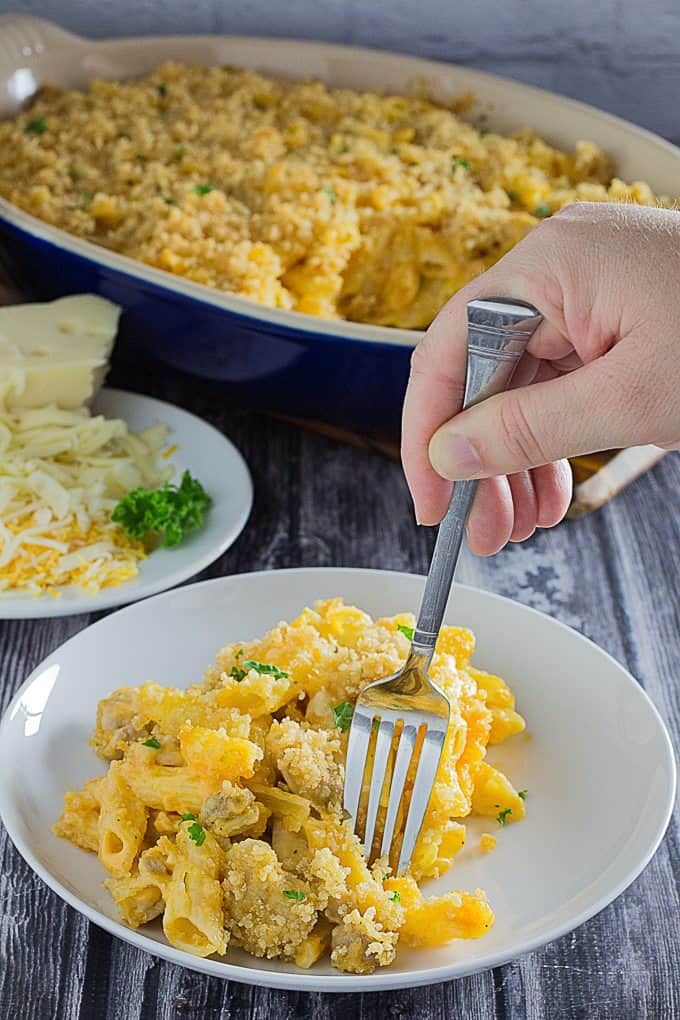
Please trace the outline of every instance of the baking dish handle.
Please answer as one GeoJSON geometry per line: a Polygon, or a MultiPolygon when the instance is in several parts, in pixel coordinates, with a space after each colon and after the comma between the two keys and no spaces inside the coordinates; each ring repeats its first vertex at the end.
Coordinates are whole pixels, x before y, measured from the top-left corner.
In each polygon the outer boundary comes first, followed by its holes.
{"type": "Polygon", "coordinates": [[[75,58],[85,50],[88,41],[63,30],[49,21],[29,16],[7,14],[0,16],[0,117],[12,116],[48,81],[64,82],[64,69],[73,67],[75,58]]]}

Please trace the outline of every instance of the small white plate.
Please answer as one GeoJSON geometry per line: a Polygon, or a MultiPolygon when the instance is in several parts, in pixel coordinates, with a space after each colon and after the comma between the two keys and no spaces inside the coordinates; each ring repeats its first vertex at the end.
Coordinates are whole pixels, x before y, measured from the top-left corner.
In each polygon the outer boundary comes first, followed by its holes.
{"type": "Polygon", "coordinates": [[[172,480],[178,482],[185,468],[203,484],[213,501],[202,528],[192,533],[177,548],[158,548],[144,561],[140,563],[138,576],[130,581],[90,594],[74,586],[62,588],[60,598],[50,595],[0,594],[0,619],[37,618],[52,617],[101,610],[126,604],[166,590],[199,573],[231,546],[243,529],[250,513],[253,496],[252,482],[245,461],[234,445],[219,431],[201,419],[171,404],[138,394],[105,387],[97,397],[93,410],[111,418],[122,418],[134,433],[160,423],[169,426],[168,444],[177,444],[177,450],[168,461],[176,469],[172,480]]]}
{"type": "Polygon", "coordinates": [[[104,771],[104,765],[87,746],[98,700],[116,687],[148,681],[183,686],[198,679],[225,642],[252,638],[320,598],[339,594],[377,616],[417,608],[424,583],[419,576],[370,570],[304,569],[233,576],[185,587],[131,607],[94,624],[64,644],[38,667],[15,697],[0,726],[0,812],[13,842],[32,868],[64,900],[100,926],[136,946],[183,966],[232,980],[305,991],[363,991],[435,983],[498,965],[567,933],[606,906],[636,878],[654,854],[668,823],[675,791],[675,765],[668,734],[654,706],[636,681],[604,651],[557,621],[499,596],[460,586],[453,593],[446,620],[471,626],[479,641],[474,661],[509,680],[533,738],[517,737],[493,750],[489,759],[504,767],[519,788],[527,788],[527,820],[500,830],[491,819],[471,823],[466,846],[447,875],[428,886],[428,892],[484,887],[498,918],[486,937],[434,950],[400,950],[394,966],[369,976],[342,975],[326,964],[304,971],[278,961],[258,960],[234,949],[226,958],[197,959],[166,944],[159,922],[134,932],[121,924],[109,894],[100,886],[105,873],[96,858],[54,837],[49,828],[60,812],[64,791],[104,771]],[[489,855],[479,852],[479,833],[496,830],[499,846],[489,855]]]}

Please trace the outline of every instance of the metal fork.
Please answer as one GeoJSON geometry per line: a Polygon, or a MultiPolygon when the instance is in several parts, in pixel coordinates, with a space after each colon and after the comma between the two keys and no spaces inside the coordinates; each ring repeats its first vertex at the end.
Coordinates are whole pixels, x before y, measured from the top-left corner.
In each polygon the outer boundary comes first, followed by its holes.
{"type": "MultiPolygon", "coordinates": [[[[357,831],[358,814],[369,755],[372,729],[376,732],[363,842],[370,860],[381,797],[387,779],[390,783],[380,853],[397,857],[393,841],[407,776],[416,768],[409,805],[403,805],[406,813],[396,872],[400,873],[408,868],[429,802],[448,727],[450,707],[447,697],[429,678],[428,671],[447,604],[460,551],[466,521],[475,493],[477,481],[456,482],[449,508],[440,525],[410,651],[404,666],[392,676],[369,684],[360,693],[354,709],[347,750],[343,804],[357,831]],[[391,778],[385,775],[392,760],[391,778]],[[414,764],[414,750],[419,756],[414,764]]],[[[531,304],[499,298],[488,298],[472,301],[467,305],[468,325],[467,368],[463,408],[467,407],[507,388],[520,358],[542,317],[531,304]]]]}

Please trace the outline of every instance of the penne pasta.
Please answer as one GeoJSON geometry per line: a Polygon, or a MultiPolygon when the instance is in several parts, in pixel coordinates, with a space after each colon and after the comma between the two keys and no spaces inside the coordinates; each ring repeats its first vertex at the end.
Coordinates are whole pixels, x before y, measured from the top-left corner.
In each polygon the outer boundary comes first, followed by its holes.
{"type": "Polygon", "coordinates": [[[190,838],[187,831],[191,822],[185,822],[178,832],[175,861],[171,877],[164,890],[165,904],[163,927],[167,938],[174,945],[193,955],[203,957],[216,953],[225,954],[228,942],[228,934],[225,930],[223,916],[223,894],[220,880],[224,871],[224,856],[214,837],[207,834],[200,846],[190,838]]]}
{"type": "Polygon", "coordinates": [[[99,791],[100,811],[98,821],[99,857],[103,865],[111,875],[119,877],[129,874],[142,845],[146,831],[148,811],[144,803],[127,782],[123,773],[122,763],[113,762],[99,791]]]}

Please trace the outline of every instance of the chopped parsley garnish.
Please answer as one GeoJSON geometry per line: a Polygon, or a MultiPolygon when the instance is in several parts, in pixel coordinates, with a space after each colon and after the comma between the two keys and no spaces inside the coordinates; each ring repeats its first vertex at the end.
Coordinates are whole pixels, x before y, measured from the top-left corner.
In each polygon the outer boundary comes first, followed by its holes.
{"type": "Polygon", "coordinates": [[[340,150],[340,152],[344,154],[349,152],[350,148],[348,144],[344,144],[340,150]]]}
{"type": "Polygon", "coordinates": [[[454,169],[459,166],[467,170],[470,166],[469,160],[462,158],[456,158],[453,162],[454,169]]]}
{"type": "Polygon", "coordinates": [[[147,740],[143,742],[143,746],[144,746],[156,749],[160,749],[161,743],[155,735],[151,735],[147,740]]]}
{"type": "Polygon", "coordinates": [[[119,130],[117,133],[116,137],[119,138],[123,138],[127,140],[131,140],[131,135],[127,132],[123,130],[119,130]]]}
{"type": "Polygon", "coordinates": [[[333,715],[334,725],[342,731],[346,731],[351,725],[353,714],[353,707],[349,702],[344,701],[333,708],[333,715]]]}
{"type": "Polygon", "coordinates": [[[235,653],[235,657],[237,658],[241,657],[244,653],[244,649],[242,648],[241,648],[235,653]]]}
{"type": "Polygon", "coordinates": [[[183,147],[179,147],[174,150],[173,155],[173,159],[176,161],[180,161],[183,157],[185,153],[185,149],[183,147]]]}
{"type": "Polygon", "coordinates": [[[48,130],[48,125],[43,115],[27,123],[24,129],[25,133],[34,134],[42,134],[48,130]]]}
{"type": "Polygon", "coordinates": [[[515,190],[510,190],[507,192],[508,198],[512,201],[517,201],[519,197],[519,193],[515,190]]]}
{"type": "Polygon", "coordinates": [[[520,799],[525,800],[528,792],[525,788],[525,790],[518,791],[518,795],[520,799]]]}
{"type": "Polygon", "coordinates": [[[512,814],[512,808],[507,808],[498,813],[497,820],[500,826],[506,826],[506,821],[508,816],[512,814]]]}
{"type": "Polygon", "coordinates": [[[254,670],[263,675],[270,675],[276,678],[288,678],[290,674],[281,670],[278,666],[266,663],[262,663],[252,660],[247,660],[242,663],[245,671],[254,670]]]}
{"type": "Polygon", "coordinates": [[[188,827],[187,832],[189,836],[196,845],[200,847],[204,843],[206,836],[205,830],[198,822],[194,822],[188,827]]]}
{"type": "Polygon", "coordinates": [[[549,205],[545,204],[539,204],[536,208],[534,212],[534,216],[541,218],[549,216],[551,212],[549,205]]]}
{"type": "Polygon", "coordinates": [[[407,625],[399,624],[397,626],[397,630],[406,636],[409,640],[413,640],[414,632],[414,628],[407,625]]]}
{"type": "Polygon", "coordinates": [[[486,126],[485,125],[481,125],[478,129],[479,134],[483,137],[484,136],[489,133],[490,129],[486,126]]]}
{"type": "Polygon", "coordinates": [[[117,505],[112,512],[111,520],[121,525],[130,538],[140,541],[150,534],[164,534],[164,545],[171,548],[180,544],[188,532],[201,527],[212,501],[199,481],[185,471],[178,486],[167,481],[160,489],[152,490],[142,487],[131,490],[117,505]]]}
{"type": "Polygon", "coordinates": [[[197,195],[202,196],[208,194],[214,190],[213,186],[210,184],[204,183],[206,184],[198,184],[194,186],[194,190],[197,195]]]}
{"type": "Polygon", "coordinates": [[[164,83],[160,83],[157,87],[159,97],[164,98],[167,96],[167,85],[164,83]]]}
{"type": "Polygon", "coordinates": [[[83,191],[81,195],[80,199],[78,203],[74,205],[69,205],[68,208],[73,210],[80,209],[86,209],[92,200],[93,196],[91,192],[87,191],[83,191]]]}
{"type": "Polygon", "coordinates": [[[71,180],[74,181],[78,180],[80,176],[79,172],[73,168],[68,170],[68,175],[71,180]]]}
{"type": "Polygon", "coordinates": [[[182,821],[192,821],[197,820],[197,814],[190,812],[182,814],[182,821]]]}
{"type": "Polygon", "coordinates": [[[135,154],[135,158],[137,161],[144,162],[148,161],[149,157],[145,154],[140,152],[136,152],[135,154]]]}
{"type": "Polygon", "coordinates": [[[401,898],[400,894],[396,889],[391,896],[388,898],[393,902],[399,903],[401,902],[401,898]]]}
{"type": "Polygon", "coordinates": [[[307,893],[303,891],[293,890],[284,890],[283,895],[287,898],[296,902],[300,902],[304,901],[307,897],[307,893]]]}
{"type": "Polygon", "coordinates": [[[229,676],[239,682],[243,680],[247,674],[246,670],[233,666],[230,672],[229,676]]]}
{"type": "Polygon", "coordinates": [[[330,187],[325,187],[323,190],[328,199],[329,203],[333,206],[336,202],[336,196],[334,190],[330,187]]]}
{"type": "Polygon", "coordinates": [[[159,196],[162,198],[165,204],[170,205],[175,204],[173,198],[169,197],[171,196],[164,195],[159,196]]]}
{"type": "Polygon", "coordinates": [[[259,110],[264,111],[268,110],[268,103],[264,100],[260,99],[256,99],[254,102],[255,107],[259,110]]]}

